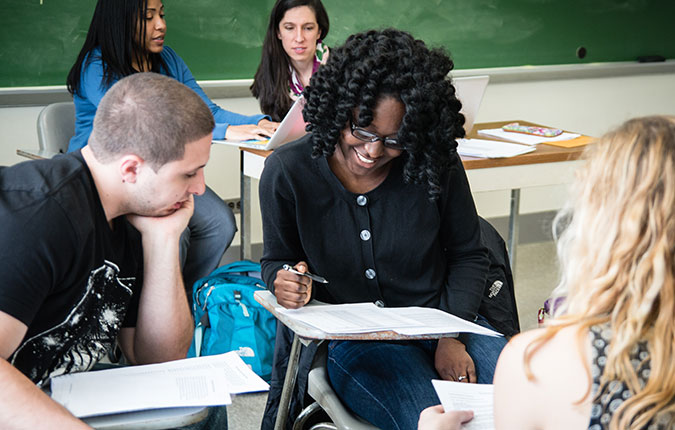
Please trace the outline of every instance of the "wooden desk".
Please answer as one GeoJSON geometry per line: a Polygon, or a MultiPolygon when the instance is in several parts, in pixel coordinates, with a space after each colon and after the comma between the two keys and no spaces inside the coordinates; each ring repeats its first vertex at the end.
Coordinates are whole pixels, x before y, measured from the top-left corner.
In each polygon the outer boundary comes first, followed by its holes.
{"type": "MultiPolygon", "coordinates": [[[[466,170],[472,193],[509,190],[511,194],[509,222],[509,232],[507,243],[512,266],[515,266],[517,241],[519,228],[518,221],[520,198],[520,190],[524,188],[564,184],[573,181],[573,173],[582,162],[578,160],[585,147],[567,148],[540,144],[535,151],[514,157],[493,159],[462,157],[462,161],[466,170]]],[[[241,259],[251,259],[251,229],[250,225],[251,197],[251,178],[259,179],[263,169],[265,159],[272,152],[241,147],[240,158],[241,215],[240,227],[241,259]]],[[[478,137],[477,131],[481,129],[498,128],[513,121],[494,122],[475,124],[474,129],[468,137],[478,137]]],[[[517,121],[522,124],[537,125],[526,121],[517,121]]]]}

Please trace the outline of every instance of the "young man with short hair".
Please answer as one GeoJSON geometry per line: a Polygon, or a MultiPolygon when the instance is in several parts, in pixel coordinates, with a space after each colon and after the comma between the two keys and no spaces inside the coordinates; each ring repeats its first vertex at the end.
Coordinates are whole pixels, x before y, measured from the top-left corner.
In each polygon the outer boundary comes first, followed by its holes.
{"type": "Polygon", "coordinates": [[[55,375],[88,370],[118,342],[127,359],[134,365],[185,358],[194,329],[179,265],[179,238],[193,212],[193,196],[205,192],[203,170],[208,160],[214,123],[210,110],[192,90],[171,78],[151,73],[139,73],[120,80],[104,97],[97,111],[89,144],[80,151],[46,160],[31,161],[0,169],[0,382],[0,422],[13,428],[89,428],[39,390],[55,375]]]}

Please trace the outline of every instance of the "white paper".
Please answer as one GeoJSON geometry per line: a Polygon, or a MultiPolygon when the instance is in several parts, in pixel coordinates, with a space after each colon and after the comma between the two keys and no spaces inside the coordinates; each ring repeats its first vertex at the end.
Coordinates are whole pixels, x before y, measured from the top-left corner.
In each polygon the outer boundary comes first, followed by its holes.
{"type": "Polygon", "coordinates": [[[486,129],[477,131],[479,135],[489,136],[529,145],[535,145],[540,143],[560,141],[568,140],[576,138],[580,136],[580,134],[574,133],[564,132],[558,136],[552,137],[545,137],[514,132],[508,132],[501,129],[500,127],[496,129],[486,129]]]}
{"type": "Polygon", "coordinates": [[[298,309],[281,309],[282,313],[296,320],[312,326],[327,333],[363,333],[386,330],[401,327],[414,327],[418,326],[417,322],[403,318],[395,314],[382,313],[379,307],[372,303],[355,303],[351,304],[309,306],[298,309]]]}
{"type": "Polygon", "coordinates": [[[399,316],[416,321],[416,327],[393,328],[397,333],[408,335],[434,334],[457,333],[473,333],[496,337],[502,336],[500,333],[462,319],[456,316],[438,309],[418,307],[405,307],[401,308],[384,308],[383,310],[390,312],[396,312],[399,316]]]}
{"type": "Polygon", "coordinates": [[[457,150],[460,155],[467,156],[485,158],[505,158],[519,155],[534,151],[536,147],[512,143],[480,139],[458,139],[458,146],[457,150]]]}
{"type": "Polygon", "coordinates": [[[419,307],[381,308],[371,303],[355,303],[351,304],[308,306],[298,309],[280,309],[279,311],[288,317],[312,326],[328,334],[366,333],[382,331],[393,331],[406,335],[445,334],[463,332],[470,332],[494,336],[501,336],[501,334],[464,320],[437,309],[419,307]]]}
{"type": "Polygon", "coordinates": [[[106,370],[85,372],[59,376],[52,379],[51,384],[52,398],[61,404],[77,417],[91,416],[146,409],[193,406],[207,406],[226,405],[231,403],[230,393],[236,393],[268,390],[268,386],[262,379],[252,372],[235,352],[225,354],[180,360],[164,363],[140,366],[130,366],[106,370]]]}
{"type": "Polygon", "coordinates": [[[439,380],[432,380],[433,385],[445,411],[458,410],[470,410],[474,412],[474,416],[472,420],[462,426],[464,430],[494,430],[493,391],[493,384],[481,384],[467,383],[439,380]]]}

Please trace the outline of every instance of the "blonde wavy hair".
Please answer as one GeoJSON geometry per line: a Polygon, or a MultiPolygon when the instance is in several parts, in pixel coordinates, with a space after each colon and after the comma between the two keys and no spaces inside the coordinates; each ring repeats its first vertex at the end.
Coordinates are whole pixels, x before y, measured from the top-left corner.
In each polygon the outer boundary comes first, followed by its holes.
{"type": "MultiPolygon", "coordinates": [[[[554,292],[554,297],[565,297],[563,304],[554,310],[554,317],[542,335],[527,347],[525,354],[525,364],[529,379],[535,379],[528,365],[533,355],[561,329],[570,326],[579,326],[579,350],[583,352],[589,326],[609,322],[613,333],[601,382],[623,381],[634,394],[616,410],[610,423],[610,430],[646,428],[647,423],[671,412],[671,427],[675,418],[675,217],[675,117],[653,116],[630,120],[589,147],[585,153],[586,163],[578,172],[568,206],[557,216],[554,231],[562,231],[557,243],[562,275],[561,280],[554,292]],[[651,373],[644,387],[640,383],[629,357],[631,350],[641,341],[647,342],[651,373]]],[[[591,380],[590,370],[586,364],[587,378],[591,380]]],[[[590,384],[588,390],[582,401],[589,396],[590,384]]]]}

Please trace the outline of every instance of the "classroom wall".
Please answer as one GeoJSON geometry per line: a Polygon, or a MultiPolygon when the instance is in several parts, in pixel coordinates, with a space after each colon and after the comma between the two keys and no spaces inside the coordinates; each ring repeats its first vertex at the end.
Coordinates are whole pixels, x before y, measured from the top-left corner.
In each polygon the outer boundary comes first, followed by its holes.
{"type": "MultiPolygon", "coordinates": [[[[477,118],[477,122],[520,119],[598,136],[631,117],[655,114],[666,114],[675,115],[675,72],[665,73],[574,79],[539,79],[511,82],[492,82],[488,87],[477,118]]],[[[10,165],[24,160],[15,154],[16,148],[37,148],[36,118],[42,106],[25,107],[0,107],[0,165],[10,165]]],[[[236,198],[239,194],[239,155],[236,147],[214,146],[206,173],[207,183],[224,198],[236,198]]],[[[531,213],[559,209],[565,200],[566,186],[525,189],[521,195],[521,213],[531,213]]],[[[509,208],[509,194],[500,192],[476,194],[475,198],[479,213],[485,217],[507,216],[509,208]]],[[[214,100],[224,108],[243,113],[252,114],[258,112],[258,104],[249,96],[214,100]]],[[[253,243],[260,242],[262,238],[257,197],[257,181],[252,186],[253,201],[252,236],[253,243]]]]}

